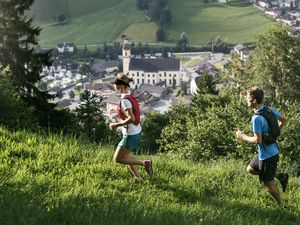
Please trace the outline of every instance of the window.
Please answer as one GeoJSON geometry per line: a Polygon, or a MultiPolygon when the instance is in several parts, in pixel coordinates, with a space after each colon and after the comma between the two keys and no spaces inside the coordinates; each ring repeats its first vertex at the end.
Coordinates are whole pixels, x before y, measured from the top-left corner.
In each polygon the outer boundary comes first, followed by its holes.
{"type": "Polygon", "coordinates": [[[152,77],[155,77],[155,74],[153,74],[152,77]]]}
{"type": "Polygon", "coordinates": [[[137,79],[137,84],[139,84],[139,79],[137,79]]]}
{"type": "Polygon", "coordinates": [[[164,72],[164,77],[166,77],[166,72],[164,72]]]}
{"type": "Polygon", "coordinates": [[[150,77],[150,74],[148,74],[148,77],[150,77]]]}

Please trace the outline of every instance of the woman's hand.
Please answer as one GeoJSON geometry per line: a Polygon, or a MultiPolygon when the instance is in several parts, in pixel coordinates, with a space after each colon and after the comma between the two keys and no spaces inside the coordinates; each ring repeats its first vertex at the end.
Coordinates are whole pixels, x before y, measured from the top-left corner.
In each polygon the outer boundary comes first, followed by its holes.
{"type": "Polygon", "coordinates": [[[115,129],[120,125],[117,123],[110,123],[109,126],[110,129],[113,130],[111,129],[115,129]]]}

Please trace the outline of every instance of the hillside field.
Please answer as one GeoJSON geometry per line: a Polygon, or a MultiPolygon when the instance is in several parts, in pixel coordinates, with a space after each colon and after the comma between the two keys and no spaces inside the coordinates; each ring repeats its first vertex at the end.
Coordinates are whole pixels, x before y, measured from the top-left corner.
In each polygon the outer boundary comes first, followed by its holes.
{"type": "MultiPolygon", "coordinates": [[[[147,20],[144,12],[137,9],[136,1],[130,0],[97,0],[80,0],[76,1],[66,0],[36,0],[31,11],[35,16],[37,24],[43,28],[40,38],[40,45],[46,47],[52,47],[59,43],[67,41],[73,42],[77,45],[81,46],[85,44],[90,45],[97,45],[106,42],[120,41],[121,34],[126,34],[135,42],[155,42],[155,34],[158,27],[155,23],[147,20]],[[60,14],[65,14],[69,20],[69,24],[61,26],[53,26],[55,19],[60,14]]],[[[191,45],[205,45],[209,39],[219,36],[221,39],[231,43],[243,43],[253,41],[256,35],[266,31],[273,23],[270,18],[263,16],[261,11],[253,7],[245,0],[230,1],[228,5],[218,3],[206,4],[201,1],[191,0],[180,1],[172,0],[168,0],[167,3],[171,10],[173,17],[173,23],[166,28],[167,37],[169,43],[176,43],[181,33],[185,32],[191,45]]]]}
{"type": "Polygon", "coordinates": [[[84,224],[95,225],[133,225],[137,224],[154,225],[180,225],[185,224],[222,225],[226,224],[235,225],[265,225],[300,224],[300,178],[292,176],[290,180],[290,186],[283,196],[288,208],[279,208],[273,203],[265,189],[261,187],[257,179],[246,174],[245,169],[246,162],[239,160],[227,160],[207,161],[200,163],[195,163],[183,160],[173,155],[161,155],[151,156],[137,155],[139,159],[151,158],[154,163],[154,176],[150,178],[142,171],[143,181],[135,182],[131,179],[125,166],[112,163],[113,150],[112,146],[90,144],[78,138],[51,134],[38,134],[25,131],[12,132],[0,127],[0,224],[10,225],[21,224],[27,225],[53,224],[60,225],[65,224],[80,225],[84,224]]]}

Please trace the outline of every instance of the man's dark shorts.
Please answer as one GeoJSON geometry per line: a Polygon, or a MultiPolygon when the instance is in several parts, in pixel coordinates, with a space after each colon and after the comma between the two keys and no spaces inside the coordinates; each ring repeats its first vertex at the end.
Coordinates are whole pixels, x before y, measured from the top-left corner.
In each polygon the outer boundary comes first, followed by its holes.
{"type": "Polygon", "coordinates": [[[268,183],[269,182],[274,180],[275,174],[277,167],[277,165],[279,158],[278,154],[276,155],[264,160],[259,160],[258,155],[255,156],[251,161],[249,165],[249,166],[253,168],[254,170],[259,172],[259,178],[260,182],[268,183]]]}

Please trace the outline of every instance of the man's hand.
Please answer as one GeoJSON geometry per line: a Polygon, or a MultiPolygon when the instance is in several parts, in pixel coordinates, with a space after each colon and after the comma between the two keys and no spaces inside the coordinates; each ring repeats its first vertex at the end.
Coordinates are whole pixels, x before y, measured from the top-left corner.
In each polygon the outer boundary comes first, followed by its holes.
{"type": "Polygon", "coordinates": [[[244,134],[245,133],[239,130],[237,130],[236,133],[236,138],[241,139],[243,139],[244,134]]]}

